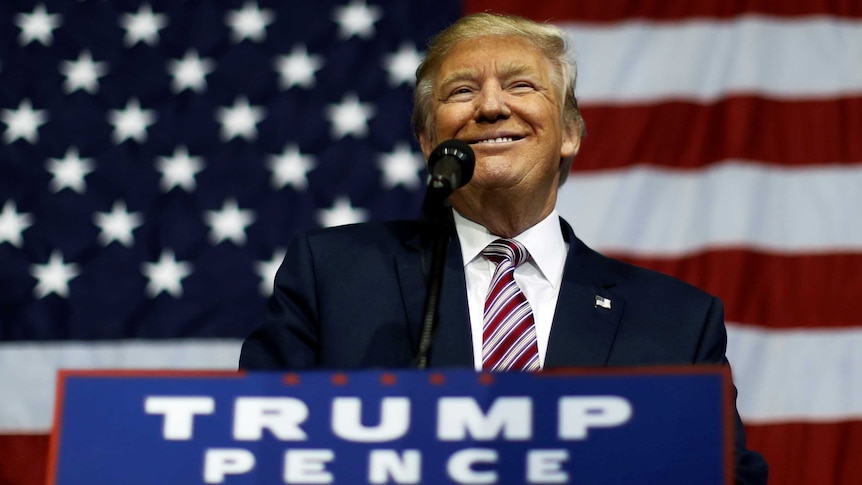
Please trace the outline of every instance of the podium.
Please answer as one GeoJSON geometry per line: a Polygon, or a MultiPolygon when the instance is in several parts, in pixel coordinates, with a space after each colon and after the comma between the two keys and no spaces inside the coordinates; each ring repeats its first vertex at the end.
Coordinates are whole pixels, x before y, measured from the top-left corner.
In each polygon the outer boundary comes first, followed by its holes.
{"type": "Polygon", "coordinates": [[[58,382],[57,405],[51,447],[49,484],[325,484],[488,484],[562,483],[583,484],[677,484],[726,485],[732,483],[732,414],[729,374],[719,366],[606,370],[571,370],[537,373],[480,373],[468,370],[269,373],[114,371],[61,371],[58,382]]]}

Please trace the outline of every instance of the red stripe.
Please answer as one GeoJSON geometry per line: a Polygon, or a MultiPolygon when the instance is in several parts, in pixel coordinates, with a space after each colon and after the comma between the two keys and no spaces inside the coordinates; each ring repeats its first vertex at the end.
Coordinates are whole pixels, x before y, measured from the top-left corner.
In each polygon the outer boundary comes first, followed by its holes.
{"type": "Polygon", "coordinates": [[[572,170],[581,171],[624,167],[640,163],[681,168],[693,168],[728,159],[752,160],[785,166],[796,166],[843,163],[859,163],[862,159],[862,137],[851,135],[862,132],[862,96],[814,101],[779,101],[753,97],[730,97],[719,102],[704,104],[673,102],[650,105],[586,106],[582,108],[588,132],[572,170]]]}
{"type": "Polygon", "coordinates": [[[769,465],[769,483],[785,485],[807,485],[818,484],[841,485],[857,485],[862,483],[862,421],[823,424],[805,423],[796,423],[773,425],[746,426],[748,447],[761,452],[769,465]]]}
{"type": "Polygon", "coordinates": [[[616,255],[632,263],[680,278],[722,299],[725,305],[727,321],[779,328],[808,327],[841,327],[862,326],[862,312],[850,311],[857,307],[862,290],[862,254],[833,253],[812,255],[779,255],[743,250],[712,250],[691,257],[671,258],[641,258],[624,255],[616,255]]]}
{"type": "Polygon", "coordinates": [[[46,471],[49,443],[49,435],[45,434],[25,435],[8,435],[0,434],[0,484],[7,485],[45,485],[46,471]]]}
{"type": "Polygon", "coordinates": [[[518,15],[537,20],[597,22],[613,22],[636,19],[647,19],[663,21],[703,18],[723,19],[745,14],[762,14],[789,17],[816,15],[832,15],[855,18],[862,18],[862,3],[854,0],[835,1],[819,0],[697,0],[632,1],[628,0],[609,0],[582,2],[542,1],[527,2],[523,0],[464,0],[464,10],[468,13],[486,11],[500,12],[518,15]]]}

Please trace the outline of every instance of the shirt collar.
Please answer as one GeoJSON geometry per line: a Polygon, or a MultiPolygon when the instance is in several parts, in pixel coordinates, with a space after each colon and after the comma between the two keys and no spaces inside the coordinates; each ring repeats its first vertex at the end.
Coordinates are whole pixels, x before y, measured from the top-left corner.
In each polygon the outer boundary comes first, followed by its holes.
{"type": "MultiPolygon", "coordinates": [[[[546,218],[517,236],[513,238],[523,244],[530,254],[531,260],[547,280],[553,285],[560,281],[566,257],[567,249],[560,226],[558,212],[554,209],[546,218]]],[[[457,211],[453,210],[454,221],[460,244],[465,266],[480,256],[481,251],[489,244],[500,237],[491,233],[483,226],[462,216],[457,211]]]]}

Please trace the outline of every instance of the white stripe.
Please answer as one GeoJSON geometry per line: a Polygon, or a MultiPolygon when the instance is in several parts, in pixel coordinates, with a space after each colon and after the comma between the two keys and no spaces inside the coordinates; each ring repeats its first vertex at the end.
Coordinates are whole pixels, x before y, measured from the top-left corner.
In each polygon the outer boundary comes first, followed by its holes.
{"type": "Polygon", "coordinates": [[[64,369],[203,369],[228,370],[237,369],[241,340],[178,340],[174,341],[134,341],[39,343],[0,343],[0,429],[0,433],[24,432],[29,433],[43,433],[49,431],[52,423],[57,370],[64,369]]]}
{"type": "MultiPolygon", "coordinates": [[[[770,330],[735,324],[728,324],[728,356],[733,368],[734,380],[740,392],[738,406],[743,418],[749,425],[793,421],[824,421],[862,419],[862,374],[862,329],[798,330],[770,330]]],[[[56,371],[62,368],[95,369],[163,368],[168,369],[236,369],[241,341],[150,341],[26,344],[0,344],[0,425],[0,433],[48,433],[51,425],[56,371]]]]}
{"type": "Polygon", "coordinates": [[[654,102],[661,99],[681,98],[711,101],[730,93],[756,93],[770,97],[819,97],[862,92],[862,20],[822,16],[791,19],[757,16],[742,16],[729,20],[702,20],[666,22],[637,21],[605,24],[564,23],[560,25],[570,36],[579,66],[577,95],[583,104],[646,101],[654,102]]]}
{"type": "Polygon", "coordinates": [[[862,225],[859,213],[862,203],[862,164],[789,169],[746,163],[727,162],[699,170],[678,170],[639,167],[595,173],[574,173],[559,191],[558,212],[572,224],[576,233],[588,244],[599,250],[637,254],[678,256],[708,247],[725,246],[745,246],[766,250],[794,252],[862,251],[862,225]]]}
{"type": "Polygon", "coordinates": [[[768,330],[740,325],[728,325],[728,357],[731,362],[735,382],[739,390],[738,408],[743,419],[747,424],[763,424],[800,421],[824,422],[862,419],[862,329],[796,330],[768,330]]]}

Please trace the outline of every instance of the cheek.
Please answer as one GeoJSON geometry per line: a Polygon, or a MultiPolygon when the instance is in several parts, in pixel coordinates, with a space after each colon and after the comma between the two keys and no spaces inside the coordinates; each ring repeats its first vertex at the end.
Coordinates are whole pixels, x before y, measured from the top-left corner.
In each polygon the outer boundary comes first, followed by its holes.
{"type": "Polygon", "coordinates": [[[536,109],[530,112],[530,119],[533,120],[535,126],[543,131],[553,133],[562,131],[562,121],[559,115],[555,109],[548,109],[547,107],[543,107],[543,109],[536,109]]]}
{"type": "MultiPolygon", "coordinates": [[[[438,135],[449,134],[453,134],[467,123],[471,118],[469,110],[463,106],[445,106],[438,110],[435,117],[434,127],[438,135]]],[[[442,136],[437,137],[442,139],[442,136]]]]}

